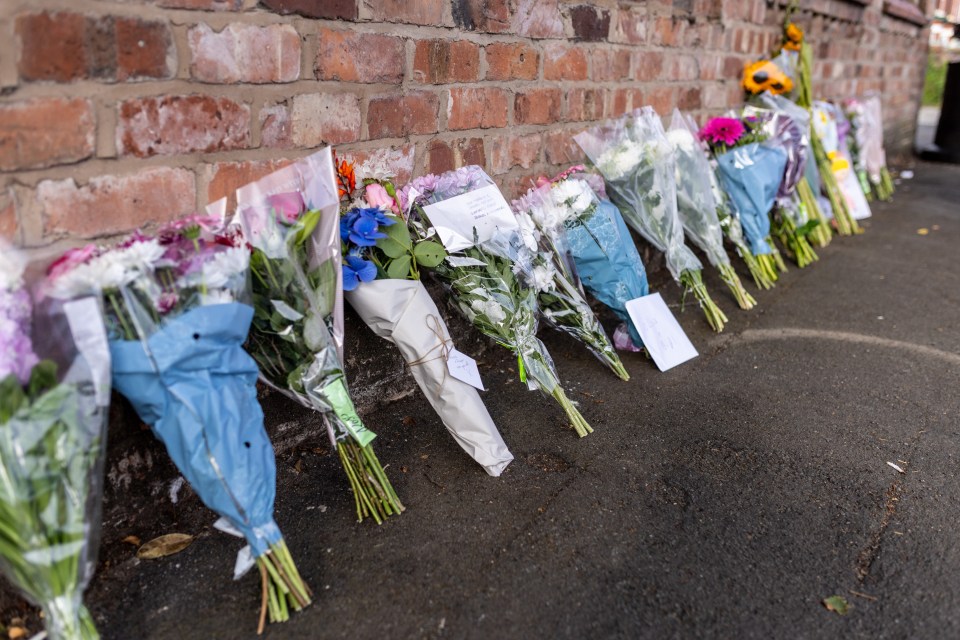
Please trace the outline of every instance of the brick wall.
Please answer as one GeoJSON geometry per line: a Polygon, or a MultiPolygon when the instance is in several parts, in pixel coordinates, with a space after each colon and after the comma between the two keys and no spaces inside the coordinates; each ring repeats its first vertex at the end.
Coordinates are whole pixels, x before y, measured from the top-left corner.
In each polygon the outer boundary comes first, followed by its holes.
{"type": "MultiPolygon", "coordinates": [[[[290,0],[4,0],[0,16],[0,234],[48,254],[77,239],[115,234],[187,213],[321,145],[331,144],[358,160],[385,156],[401,179],[466,163],[483,164],[511,194],[529,184],[529,177],[581,158],[570,137],[588,124],[649,103],[664,115],[676,105],[700,117],[721,112],[742,100],[738,82],[743,63],[768,52],[778,39],[782,3],[748,0],[290,0]]],[[[807,0],[799,17],[817,54],[818,93],[837,98],[874,90],[883,92],[890,148],[903,149],[912,135],[926,48],[926,30],[902,15],[902,0],[807,0]]]]}

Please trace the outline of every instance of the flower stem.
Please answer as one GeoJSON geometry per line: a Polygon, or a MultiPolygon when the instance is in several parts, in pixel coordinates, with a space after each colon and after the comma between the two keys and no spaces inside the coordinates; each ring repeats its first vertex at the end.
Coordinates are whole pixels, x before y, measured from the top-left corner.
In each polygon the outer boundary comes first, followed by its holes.
{"type": "Polygon", "coordinates": [[[337,442],[338,453],[354,494],[359,522],[365,517],[372,516],[379,526],[388,516],[401,513],[405,509],[394,490],[373,450],[371,445],[361,446],[348,437],[337,442]]]}
{"type": "Polygon", "coordinates": [[[283,622],[289,619],[290,610],[299,611],[311,604],[310,591],[297,570],[284,540],[281,540],[270,545],[267,552],[257,558],[256,562],[260,571],[262,588],[261,609],[258,627],[258,635],[263,632],[264,621],[268,612],[270,623],[283,622]]]}
{"type": "Polygon", "coordinates": [[[798,268],[803,268],[820,259],[810,245],[805,236],[799,235],[796,226],[788,216],[781,214],[774,223],[774,232],[797,264],[798,268]]]}
{"type": "Polygon", "coordinates": [[[746,265],[757,287],[764,290],[769,290],[775,286],[775,279],[769,278],[766,271],[760,263],[757,256],[754,256],[748,247],[742,243],[736,245],[737,252],[746,265]]]}
{"type": "Polygon", "coordinates": [[[782,273],[786,273],[788,269],[781,253],[771,237],[767,235],[766,241],[771,250],[771,256],[774,264],[778,272],[782,273]]]}
{"type": "Polygon", "coordinates": [[[747,292],[734,269],[729,263],[719,265],[719,270],[721,278],[727,285],[733,294],[740,308],[746,310],[752,309],[756,304],[756,300],[747,292]]]}
{"type": "Polygon", "coordinates": [[[820,207],[816,197],[808,181],[804,178],[797,184],[797,194],[810,219],[820,222],[807,234],[811,244],[821,248],[827,246],[832,238],[832,233],[829,227],[828,222],[820,207]]]}
{"type": "Polygon", "coordinates": [[[566,395],[560,384],[556,384],[551,394],[564,410],[568,417],[578,436],[582,438],[593,432],[592,428],[579,411],[574,404],[566,395]]]}
{"type": "Polygon", "coordinates": [[[681,273],[680,281],[684,288],[684,293],[692,292],[703,310],[707,320],[711,327],[715,332],[722,332],[724,326],[728,319],[721,309],[717,306],[710,296],[702,280],[702,275],[700,270],[686,270],[681,273]]]}

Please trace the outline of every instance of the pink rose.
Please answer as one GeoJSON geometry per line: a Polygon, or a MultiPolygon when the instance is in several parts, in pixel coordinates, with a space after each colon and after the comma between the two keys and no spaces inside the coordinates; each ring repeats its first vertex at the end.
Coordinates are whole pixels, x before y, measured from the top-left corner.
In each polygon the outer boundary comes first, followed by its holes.
{"type": "Polygon", "coordinates": [[[48,268],[47,275],[50,280],[54,280],[69,272],[78,266],[87,262],[98,254],[98,247],[93,244],[89,244],[83,247],[71,249],[64,253],[64,255],[52,263],[48,268]]]}
{"type": "Polygon", "coordinates": [[[305,207],[302,195],[298,191],[276,194],[268,197],[268,204],[275,212],[279,220],[291,224],[295,222],[303,212],[305,207]]]}
{"type": "Polygon", "coordinates": [[[383,186],[377,183],[371,183],[365,187],[365,198],[368,204],[372,207],[377,207],[383,209],[388,209],[398,214],[397,204],[394,200],[387,192],[383,186]]]}

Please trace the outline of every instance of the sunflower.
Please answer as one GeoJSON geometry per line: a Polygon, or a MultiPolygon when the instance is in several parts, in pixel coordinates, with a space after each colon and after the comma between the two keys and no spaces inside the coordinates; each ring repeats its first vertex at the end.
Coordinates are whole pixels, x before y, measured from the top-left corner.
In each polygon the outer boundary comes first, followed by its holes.
{"type": "Polygon", "coordinates": [[[786,26],[784,34],[784,41],[783,48],[788,50],[799,51],[803,42],[804,35],[803,30],[794,23],[791,22],[786,26]]]}
{"type": "Polygon", "coordinates": [[[776,64],[768,60],[762,60],[746,66],[743,75],[742,83],[745,90],[751,94],[757,94],[768,91],[776,95],[790,92],[793,88],[793,82],[776,64]]]}

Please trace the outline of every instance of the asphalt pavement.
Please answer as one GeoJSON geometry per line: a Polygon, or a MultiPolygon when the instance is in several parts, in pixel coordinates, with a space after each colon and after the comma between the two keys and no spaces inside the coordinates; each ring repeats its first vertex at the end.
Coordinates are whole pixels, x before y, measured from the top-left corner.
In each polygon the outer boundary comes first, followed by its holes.
{"type": "MultiPolygon", "coordinates": [[[[566,387],[596,431],[578,440],[551,400],[528,391],[516,380],[515,361],[499,349],[482,355],[486,402],[516,458],[500,479],[490,478],[457,447],[419,393],[409,395],[364,416],[378,436],[377,451],[408,511],[381,525],[356,522],[352,499],[321,436],[300,443],[278,459],[277,518],[300,569],[315,591],[314,605],[285,624],[269,626],[263,638],[953,638],[960,637],[960,480],[957,475],[960,410],[960,166],[920,164],[912,179],[902,181],[891,203],[875,203],[863,236],[836,239],[807,270],[791,269],[774,290],[756,293],[758,308],[739,312],[713,273],[706,281],[731,320],[723,334],[712,334],[696,308],[679,309],[678,287],[661,276],[656,282],[701,354],[694,360],[663,374],[641,355],[624,356],[633,379],[622,383],[567,337],[543,332],[566,387]],[[825,608],[823,599],[841,595],[851,606],[845,616],[825,608]]],[[[105,525],[101,564],[86,598],[105,639],[254,638],[260,597],[258,577],[230,579],[239,542],[211,528],[215,516],[197,506],[176,510],[146,531],[134,518],[105,525]],[[125,535],[144,537],[174,530],[198,536],[187,550],[160,560],[138,561],[125,535]]],[[[290,404],[291,421],[312,419],[290,404]]]]}

